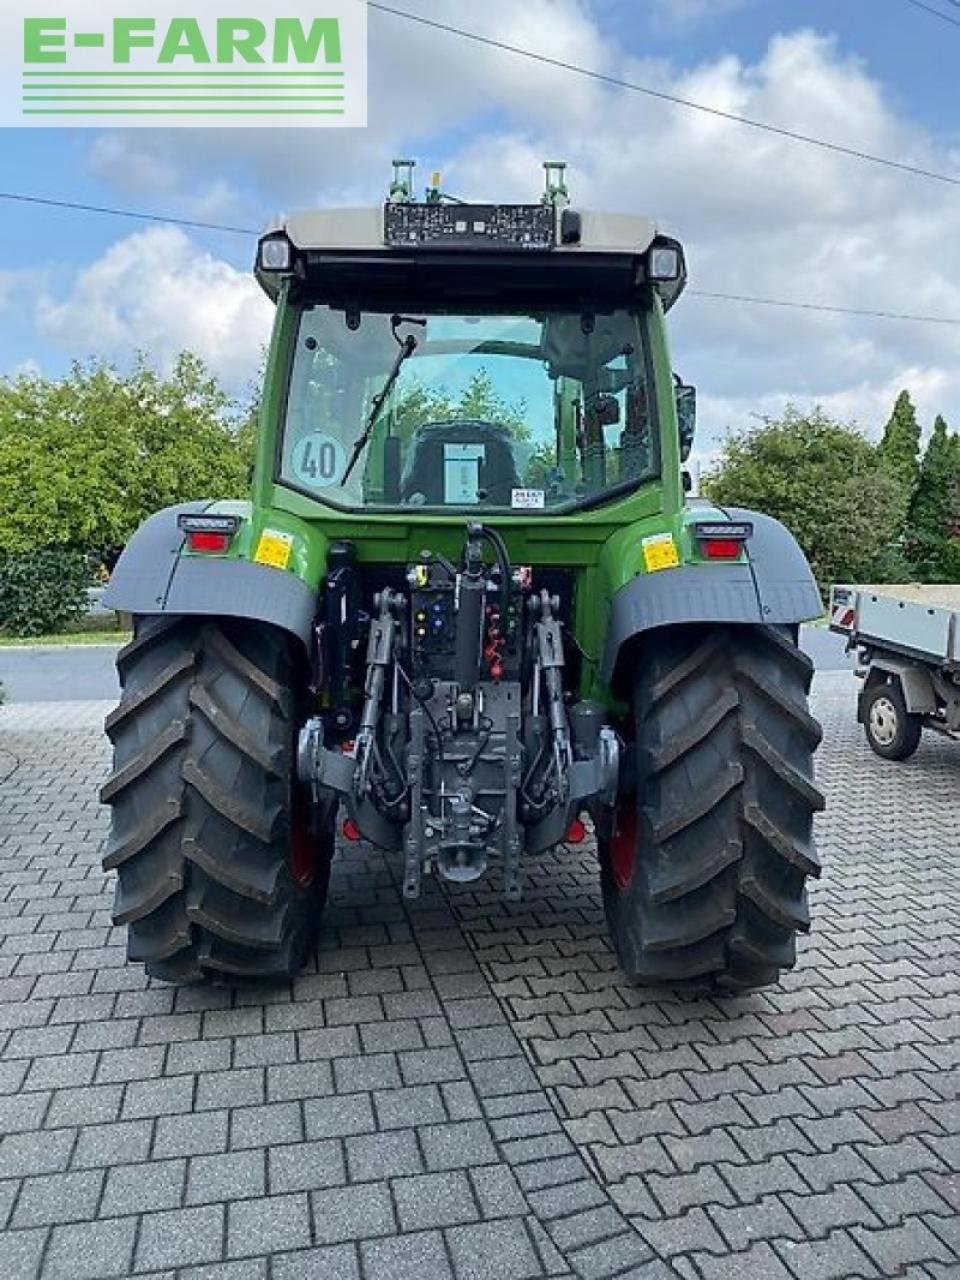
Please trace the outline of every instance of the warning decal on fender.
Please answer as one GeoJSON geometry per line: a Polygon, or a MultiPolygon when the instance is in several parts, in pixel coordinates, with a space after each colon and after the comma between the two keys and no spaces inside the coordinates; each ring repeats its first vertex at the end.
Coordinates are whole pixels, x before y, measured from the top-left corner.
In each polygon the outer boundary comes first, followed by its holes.
{"type": "Polygon", "coordinates": [[[653,572],[680,566],[679,554],[672,535],[668,533],[663,533],[644,538],[641,543],[644,562],[647,572],[653,572]]]}
{"type": "Polygon", "coordinates": [[[266,529],[261,534],[254,556],[254,562],[281,569],[287,569],[291,558],[294,539],[292,535],[274,530],[266,529]]]}

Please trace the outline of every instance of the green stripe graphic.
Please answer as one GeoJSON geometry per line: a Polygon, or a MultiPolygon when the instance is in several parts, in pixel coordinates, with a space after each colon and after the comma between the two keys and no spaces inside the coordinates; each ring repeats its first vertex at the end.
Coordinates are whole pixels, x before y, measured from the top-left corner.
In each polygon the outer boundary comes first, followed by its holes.
{"type": "Polygon", "coordinates": [[[343,77],[345,73],[341,71],[280,71],[262,70],[240,71],[222,71],[213,69],[204,71],[164,71],[142,70],[116,71],[65,71],[49,70],[23,71],[24,78],[41,77],[127,77],[131,76],[156,78],[163,77],[195,77],[199,76],[207,78],[254,77],[281,77],[288,78],[311,77],[343,77]]]}
{"type": "Polygon", "coordinates": [[[344,115],[344,108],[330,109],[301,108],[295,109],[264,108],[257,111],[243,108],[181,108],[149,108],[145,109],[129,108],[23,108],[24,115],[187,115],[344,115]]]}
{"type": "Polygon", "coordinates": [[[261,94],[254,96],[242,94],[219,94],[214,95],[190,95],[176,94],[160,97],[150,94],[128,95],[24,95],[24,102],[69,102],[73,101],[90,102],[121,101],[146,102],[152,101],[165,102],[193,101],[198,102],[240,101],[257,102],[277,101],[284,102],[344,102],[343,95],[283,95],[261,94]]]}

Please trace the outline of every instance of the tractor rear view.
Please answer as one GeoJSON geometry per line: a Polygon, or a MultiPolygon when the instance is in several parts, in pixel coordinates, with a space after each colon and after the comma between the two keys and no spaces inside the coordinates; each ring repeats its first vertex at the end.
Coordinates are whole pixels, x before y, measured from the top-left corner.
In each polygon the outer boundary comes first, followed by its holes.
{"type": "Polygon", "coordinates": [[[135,616],[135,639],[119,656],[123,698],[107,723],[116,759],[102,796],[113,808],[105,867],[117,869],[116,922],[128,925],[130,957],[164,980],[294,974],[309,952],[323,910],[336,836],[382,849],[407,897],[417,897],[427,875],[457,885],[492,876],[508,900],[521,898],[526,872],[540,856],[594,830],[610,936],[624,971],[642,982],[738,991],[768,984],[795,961],[795,935],[809,927],[805,881],[819,872],[811,821],[821,802],[811,764],[821,731],[806,709],[811,667],[796,645],[799,622],[820,613],[820,598],[803,555],[787,531],[767,516],[684,499],[682,464],[692,444],[694,395],[671,371],[664,320],[686,283],[683,249],[644,218],[577,211],[568,202],[561,165],[547,165],[547,194],[532,205],[467,205],[446,201],[437,183],[415,201],[412,163],[399,161],[385,207],[295,214],[259,242],[256,277],[277,308],[263,398],[259,450],[250,501],[201,501],[156,513],[135,535],[116,568],[106,602],[135,616]]]}

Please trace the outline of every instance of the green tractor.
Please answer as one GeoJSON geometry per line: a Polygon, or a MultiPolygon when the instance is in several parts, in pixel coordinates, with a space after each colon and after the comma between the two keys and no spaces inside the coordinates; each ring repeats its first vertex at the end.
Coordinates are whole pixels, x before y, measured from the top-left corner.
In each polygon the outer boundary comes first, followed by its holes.
{"type": "Polygon", "coordinates": [[[328,889],[334,843],[363,841],[383,851],[406,898],[417,898],[426,875],[460,885],[490,875],[507,900],[519,899],[530,863],[594,834],[610,936],[624,972],[642,982],[734,992],[770,984],[795,961],[796,932],[809,928],[806,879],[819,871],[811,820],[822,804],[811,765],[821,730],[806,708],[812,665],[797,647],[798,624],[822,611],[816,584],[794,538],[770,517],[687,498],[683,463],[692,445],[695,393],[672,372],[663,320],[686,283],[683,248],[642,217],[578,211],[568,203],[562,165],[547,164],[547,194],[531,205],[465,205],[433,187],[415,201],[412,162],[398,162],[385,207],[298,213],[260,239],[255,275],[276,307],[250,501],[198,501],[157,512],[136,533],[115,569],[105,603],[134,617],[135,637],[119,656],[122,700],[107,722],[115,766],[102,792],[113,813],[104,867],[117,870],[115,921],[129,927],[129,957],[163,980],[291,976],[309,955],[328,889]]]}

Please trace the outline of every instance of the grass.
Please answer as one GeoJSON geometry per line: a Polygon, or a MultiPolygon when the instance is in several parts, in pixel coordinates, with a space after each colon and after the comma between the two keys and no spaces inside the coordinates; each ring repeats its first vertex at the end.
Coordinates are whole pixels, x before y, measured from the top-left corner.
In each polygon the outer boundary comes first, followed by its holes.
{"type": "Polygon", "coordinates": [[[58,633],[27,637],[13,636],[0,631],[0,648],[34,647],[39,646],[59,647],[75,645],[89,646],[104,645],[109,646],[126,644],[132,636],[130,630],[122,626],[117,618],[112,616],[89,617],[58,633]]]}

